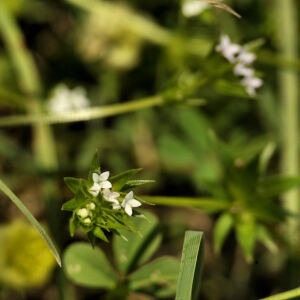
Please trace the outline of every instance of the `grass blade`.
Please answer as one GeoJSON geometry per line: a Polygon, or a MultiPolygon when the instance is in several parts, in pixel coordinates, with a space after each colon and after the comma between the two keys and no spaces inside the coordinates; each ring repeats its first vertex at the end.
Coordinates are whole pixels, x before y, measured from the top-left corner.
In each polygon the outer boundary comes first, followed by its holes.
{"type": "Polygon", "coordinates": [[[44,239],[48,245],[56,260],[59,266],[61,267],[61,260],[57,250],[53,243],[51,239],[48,235],[43,228],[30,212],[17,196],[14,194],[2,180],[0,180],[0,189],[4,194],[8,196],[11,201],[18,207],[30,222],[39,232],[44,239]]]}
{"type": "Polygon", "coordinates": [[[179,274],[177,285],[176,296],[175,300],[193,300],[197,299],[199,294],[201,277],[204,245],[203,234],[202,232],[192,231],[186,231],[185,237],[182,256],[179,274]]]}

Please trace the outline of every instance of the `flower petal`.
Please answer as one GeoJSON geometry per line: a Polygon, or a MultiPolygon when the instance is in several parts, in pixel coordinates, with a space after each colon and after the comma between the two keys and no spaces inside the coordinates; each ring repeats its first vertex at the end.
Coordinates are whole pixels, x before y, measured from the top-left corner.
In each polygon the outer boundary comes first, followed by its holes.
{"type": "Polygon", "coordinates": [[[99,181],[100,175],[96,173],[93,173],[92,176],[92,178],[95,183],[99,183],[99,181]]]}
{"type": "Polygon", "coordinates": [[[127,204],[131,206],[132,207],[138,207],[142,205],[143,204],[139,201],[135,199],[130,199],[132,200],[129,200],[127,204]]]}
{"type": "Polygon", "coordinates": [[[125,200],[128,201],[133,198],[133,191],[131,191],[125,196],[125,200]]]}
{"type": "Polygon", "coordinates": [[[102,173],[101,173],[99,177],[100,181],[106,181],[109,177],[109,171],[107,171],[102,173]]]}
{"type": "Polygon", "coordinates": [[[104,189],[108,189],[112,187],[112,184],[108,181],[103,181],[100,183],[100,187],[104,189]]]}
{"type": "Polygon", "coordinates": [[[125,212],[130,216],[132,216],[132,209],[130,205],[126,205],[125,208],[125,212]]]}

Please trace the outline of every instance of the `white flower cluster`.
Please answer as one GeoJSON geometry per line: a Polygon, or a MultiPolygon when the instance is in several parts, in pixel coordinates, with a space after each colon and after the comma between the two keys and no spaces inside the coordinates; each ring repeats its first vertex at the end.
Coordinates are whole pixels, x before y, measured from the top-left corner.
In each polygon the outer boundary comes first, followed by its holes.
{"type": "Polygon", "coordinates": [[[66,112],[75,111],[89,106],[89,99],[87,98],[86,91],[83,87],[77,87],[72,90],[65,85],[61,84],[54,89],[53,94],[48,103],[47,108],[50,113],[57,114],[62,114],[66,112]]]}
{"type": "Polygon", "coordinates": [[[77,215],[82,219],[83,223],[87,225],[91,224],[91,218],[93,214],[93,212],[96,208],[96,204],[93,202],[89,202],[91,203],[87,204],[85,208],[82,208],[77,211],[77,215]]]}
{"type": "Polygon", "coordinates": [[[235,64],[234,71],[235,76],[243,76],[241,83],[245,88],[248,94],[252,96],[256,94],[256,89],[262,86],[263,82],[260,78],[254,76],[255,74],[255,70],[249,66],[254,62],[256,58],[255,54],[248,52],[246,48],[240,45],[231,43],[230,39],[226,34],[221,36],[220,44],[216,46],[216,51],[221,53],[230,63],[235,64]]]}
{"type": "Polygon", "coordinates": [[[181,8],[183,16],[184,16],[187,18],[189,18],[198,15],[202,12],[207,8],[209,7],[209,4],[201,1],[202,0],[185,0],[182,5],[182,8],[181,8]]]}
{"type": "Polygon", "coordinates": [[[93,185],[89,190],[90,193],[95,197],[101,192],[104,199],[107,201],[112,203],[112,208],[117,210],[123,208],[128,215],[131,216],[133,211],[132,212],[132,208],[138,207],[141,206],[141,202],[133,198],[133,192],[131,191],[125,196],[123,200],[121,206],[118,199],[120,196],[120,194],[111,190],[112,186],[111,182],[109,180],[108,182],[109,176],[109,171],[107,171],[100,174],[94,173],[92,175],[93,181],[93,185]]]}

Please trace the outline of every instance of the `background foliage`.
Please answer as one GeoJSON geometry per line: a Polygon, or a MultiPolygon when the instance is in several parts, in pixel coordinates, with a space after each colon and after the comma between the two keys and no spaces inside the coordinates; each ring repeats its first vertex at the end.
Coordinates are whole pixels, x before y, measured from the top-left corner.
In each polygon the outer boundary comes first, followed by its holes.
{"type": "MultiPolygon", "coordinates": [[[[133,168],[144,168],[139,179],[155,179],[156,183],[138,188],[138,192],[145,195],[144,199],[159,205],[146,207],[158,216],[162,243],[152,260],[164,255],[180,257],[184,234],[187,229],[203,231],[206,239],[203,278],[200,294],[200,299],[258,299],[299,285],[299,249],[297,227],[299,211],[298,204],[282,205],[278,195],[299,184],[299,177],[283,176],[285,166],[299,166],[295,155],[287,151],[296,145],[294,127],[283,126],[293,119],[297,127],[297,109],[285,110],[290,105],[282,101],[297,96],[297,76],[300,66],[297,54],[284,47],[297,47],[298,31],[293,32],[300,3],[289,1],[294,7],[281,6],[284,0],[233,0],[225,2],[241,15],[241,19],[213,6],[208,6],[196,16],[188,18],[182,14],[182,1],[131,0],[123,1],[72,0],[65,1],[31,0],[3,0],[0,4],[0,160],[1,178],[26,205],[37,219],[45,222],[61,253],[73,242],[68,234],[68,212],[60,212],[60,206],[72,197],[63,181],[63,177],[86,177],[95,149],[99,149],[99,156],[102,170],[109,170],[114,174],[133,168]],[[265,83],[255,97],[249,97],[232,72],[232,67],[215,49],[221,34],[228,34],[235,43],[246,45],[258,56],[253,66],[265,83]],[[91,108],[54,115],[48,114],[49,100],[55,93],[55,87],[62,84],[71,89],[84,87],[91,108]],[[282,23],[290,27],[283,35],[282,23]],[[295,15],[283,14],[292,10],[295,15]],[[283,72],[290,72],[285,78],[283,72]]],[[[0,295],[5,299],[104,299],[105,289],[83,289],[71,283],[60,269],[50,269],[48,280],[34,289],[17,290],[15,286],[1,282],[0,295]]],[[[3,226],[18,218],[19,213],[6,197],[0,197],[0,219],[3,226]]],[[[113,261],[111,248],[104,243],[97,242],[109,261],[113,261]]],[[[136,292],[130,299],[150,299],[136,292]]],[[[76,242],[85,238],[79,230],[74,237],[76,242]]],[[[121,271],[130,267],[116,263],[121,271]]]]}

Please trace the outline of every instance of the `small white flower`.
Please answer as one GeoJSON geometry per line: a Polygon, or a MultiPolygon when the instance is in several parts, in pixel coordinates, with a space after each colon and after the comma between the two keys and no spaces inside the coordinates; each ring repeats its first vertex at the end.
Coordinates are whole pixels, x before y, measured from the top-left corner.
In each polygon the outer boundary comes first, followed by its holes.
{"type": "Polygon", "coordinates": [[[246,89],[247,93],[251,96],[254,96],[256,93],[256,89],[262,86],[263,83],[262,79],[255,77],[246,77],[241,81],[242,85],[246,87],[246,89]]]}
{"type": "Polygon", "coordinates": [[[92,176],[94,183],[99,184],[100,186],[100,188],[104,189],[111,188],[112,186],[112,184],[107,180],[109,177],[109,171],[107,171],[100,174],[100,175],[96,173],[93,173],[92,176]]]}
{"type": "Polygon", "coordinates": [[[47,108],[50,113],[58,114],[62,114],[66,112],[74,111],[80,109],[85,108],[89,106],[89,99],[87,98],[85,89],[81,87],[77,87],[72,90],[65,85],[61,84],[56,86],[51,97],[48,102],[47,108]]]}
{"type": "Polygon", "coordinates": [[[119,193],[115,192],[111,192],[110,189],[104,189],[103,191],[103,195],[104,199],[108,201],[113,203],[113,209],[120,209],[121,207],[119,201],[117,199],[120,195],[119,193]]]}
{"type": "Polygon", "coordinates": [[[120,204],[118,200],[117,199],[115,203],[114,201],[112,208],[115,210],[117,210],[121,209],[121,208],[120,204]]]}
{"type": "Polygon", "coordinates": [[[90,224],[91,223],[91,219],[88,217],[89,218],[86,218],[82,221],[86,224],[90,224]]]}
{"type": "Polygon", "coordinates": [[[241,63],[247,65],[251,64],[255,61],[256,57],[257,56],[253,53],[249,52],[244,48],[241,48],[240,54],[238,55],[237,60],[241,63]]]}
{"type": "Polygon", "coordinates": [[[103,195],[104,199],[110,202],[114,202],[118,200],[115,198],[117,198],[121,195],[119,193],[115,192],[111,192],[110,189],[107,188],[103,190],[103,195]]]}
{"type": "Polygon", "coordinates": [[[209,7],[208,3],[205,3],[199,0],[186,0],[188,1],[184,1],[182,7],[182,14],[186,17],[188,18],[191,17],[198,15],[208,7],[209,7]]]}
{"type": "Polygon", "coordinates": [[[137,200],[133,198],[133,193],[131,190],[125,197],[122,203],[122,206],[127,214],[130,216],[132,215],[132,208],[141,206],[143,204],[137,200]]]}
{"type": "Polygon", "coordinates": [[[93,185],[89,190],[90,193],[95,197],[98,195],[101,189],[108,189],[112,187],[112,184],[107,180],[109,177],[109,171],[107,171],[100,174],[100,175],[96,173],[93,173],[92,176],[94,184],[93,185]]]}
{"type": "Polygon", "coordinates": [[[237,59],[237,55],[240,51],[241,50],[241,46],[237,44],[232,44],[228,35],[222,35],[221,38],[220,44],[216,46],[216,51],[221,53],[229,62],[234,63],[237,59]]]}
{"type": "Polygon", "coordinates": [[[98,195],[101,189],[100,185],[96,183],[93,184],[93,185],[89,190],[90,193],[95,197],[98,195]]]}
{"type": "Polygon", "coordinates": [[[240,63],[238,63],[234,68],[234,74],[237,76],[252,77],[254,74],[254,70],[245,66],[244,64],[240,63]]]}
{"type": "Polygon", "coordinates": [[[89,215],[89,211],[85,208],[81,208],[83,209],[79,209],[77,213],[77,215],[81,217],[81,218],[85,218],[89,215]]]}

